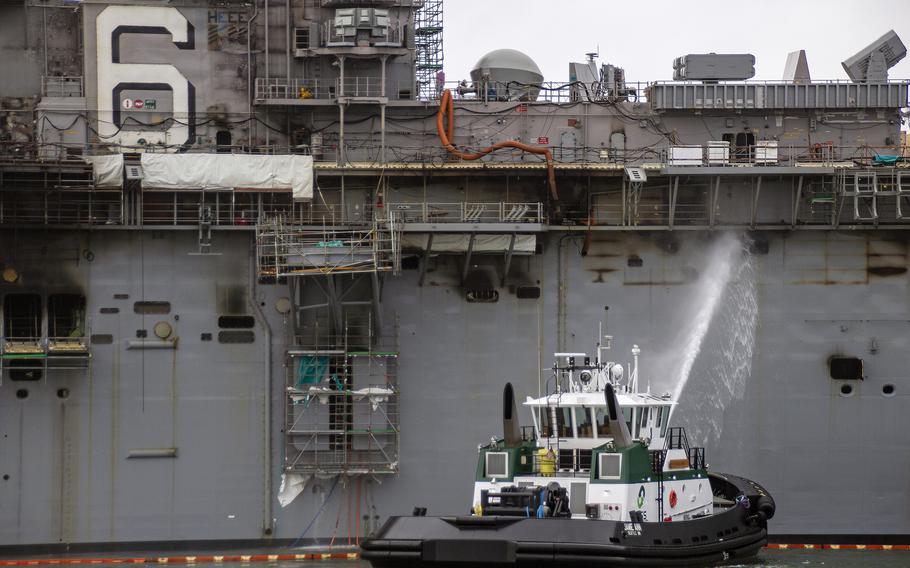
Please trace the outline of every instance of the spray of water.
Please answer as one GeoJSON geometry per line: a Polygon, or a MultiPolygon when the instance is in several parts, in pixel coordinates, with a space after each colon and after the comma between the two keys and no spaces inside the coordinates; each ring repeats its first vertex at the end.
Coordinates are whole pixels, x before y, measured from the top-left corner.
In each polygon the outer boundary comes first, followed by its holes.
{"type": "MultiPolygon", "coordinates": [[[[734,402],[744,397],[747,379],[751,376],[753,356],[758,323],[757,262],[754,256],[735,252],[728,278],[707,330],[702,338],[705,349],[701,357],[695,357],[686,377],[686,390],[677,389],[680,402],[676,424],[684,426],[692,439],[712,450],[718,448],[725,414],[734,402]]],[[[732,440],[724,444],[725,448],[736,441],[732,440]]]]}
{"type": "Polygon", "coordinates": [[[682,341],[682,359],[675,382],[673,398],[678,401],[689,380],[692,368],[701,351],[702,345],[734,272],[734,268],[741,256],[742,246],[739,238],[731,234],[726,234],[716,241],[710,252],[710,260],[700,278],[690,305],[694,307],[695,311],[690,320],[690,329],[684,333],[682,341]]]}

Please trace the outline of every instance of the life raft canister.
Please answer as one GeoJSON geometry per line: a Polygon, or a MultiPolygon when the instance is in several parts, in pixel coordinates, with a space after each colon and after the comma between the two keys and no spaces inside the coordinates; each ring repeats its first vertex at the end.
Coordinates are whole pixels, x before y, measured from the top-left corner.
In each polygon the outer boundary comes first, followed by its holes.
{"type": "Polygon", "coordinates": [[[552,449],[544,448],[540,448],[537,453],[540,475],[545,476],[553,476],[555,473],[555,469],[556,463],[555,454],[552,449]]]}
{"type": "Polygon", "coordinates": [[[676,494],[675,490],[671,490],[669,494],[669,504],[671,508],[675,508],[677,504],[678,500],[677,494],[676,494]]]}

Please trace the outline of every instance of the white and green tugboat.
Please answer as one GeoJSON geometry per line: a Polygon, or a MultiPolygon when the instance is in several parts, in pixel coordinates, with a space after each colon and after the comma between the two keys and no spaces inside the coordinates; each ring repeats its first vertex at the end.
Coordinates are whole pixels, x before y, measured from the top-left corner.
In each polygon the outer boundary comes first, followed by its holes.
{"type": "Polygon", "coordinates": [[[518,565],[533,566],[700,566],[754,556],[767,542],[767,521],[775,514],[775,501],[759,484],[744,478],[707,471],[704,449],[690,446],[683,428],[668,426],[674,402],[669,395],[657,396],[639,389],[637,346],[633,348],[633,364],[627,379],[621,365],[601,359],[611,340],[608,336],[593,358],[583,353],[556,353],[551,393],[539,398],[528,397],[524,405],[530,408],[534,426],[520,428],[512,385],[506,384],[503,397],[504,436],[480,448],[470,516],[425,517],[425,510],[417,508],[413,517],[393,517],[363,547],[363,557],[377,567],[518,565]]]}

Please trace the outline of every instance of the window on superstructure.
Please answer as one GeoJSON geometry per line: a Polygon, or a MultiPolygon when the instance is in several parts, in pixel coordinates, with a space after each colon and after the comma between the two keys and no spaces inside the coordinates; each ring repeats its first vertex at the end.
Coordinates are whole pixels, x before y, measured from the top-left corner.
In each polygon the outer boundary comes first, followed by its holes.
{"type": "Polygon", "coordinates": [[[649,412],[649,407],[644,407],[639,409],[640,417],[639,425],[641,430],[647,427],[649,412]]]}
{"type": "Polygon", "coordinates": [[[609,425],[609,419],[605,408],[597,408],[595,411],[595,422],[597,426],[597,431],[598,437],[610,437],[612,434],[609,425]]]}
{"type": "Polygon", "coordinates": [[[575,415],[576,415],[577,430],[579,438],[593,438],[593,429],[591,421],[591,417],[589,409],[582,407],[576,409],[575,415]]]}
{"type": "Polygon", "coordinates": [[[634,419],[634,409],[626,407],[628,408],[622,408],[623,418],[625,421],[630,434],[634,435],[633,421],[634,419]]]}
{"type": "Polygon", "coordinates": [[[550,421],[549,407],[545,407],[538,409],[539,416],[539,420],[540,436],[545,438],[552,436],[551,426],[550,421]]]}
{"type": "Polygon", "coordinates": [[[7,340],[37,340],[42,336],[41,329],[42,310],[41,297],[37,294],[9,294],[4,301],[4,335],[7,340]]]}
{"type": "Polygon", "coordinates": [[[310,46],[310,32],[309,28],[295,28],[295,49],[308,49],[310,46]]]}
{"type": "Polygon", "coordinates": [[[56,294],[48,297],[48,336],[55,338],[80,338],[85,336],[85,311],[86,301],[84,296],[77,294],[56,294]]]}
{"type": "Polygon", "coordinates": [[[662,407],[660,410],[660,421],[663,424],[659,424],[662,437],[665,437],[669,423],[670,409],[669,407],[662,407]]]}
{"type": "Polygon", "coordinates": [[[572,409],[569,407],[561,407],[556,409],[556,430],[558,437],[573,437],[572,416],[572,409]]]}

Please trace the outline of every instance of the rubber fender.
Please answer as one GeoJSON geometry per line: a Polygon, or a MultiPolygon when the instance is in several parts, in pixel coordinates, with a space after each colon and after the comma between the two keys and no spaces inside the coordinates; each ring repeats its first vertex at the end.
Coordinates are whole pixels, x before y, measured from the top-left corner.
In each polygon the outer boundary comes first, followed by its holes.
{"type": "Polygon", "coordinates": [[[776,505],[773,499],[767,495],[759,497],[756,504],[757,510],[763,513],[767,519],[771,519],[774,515],[776,510],[776,505]]]}

